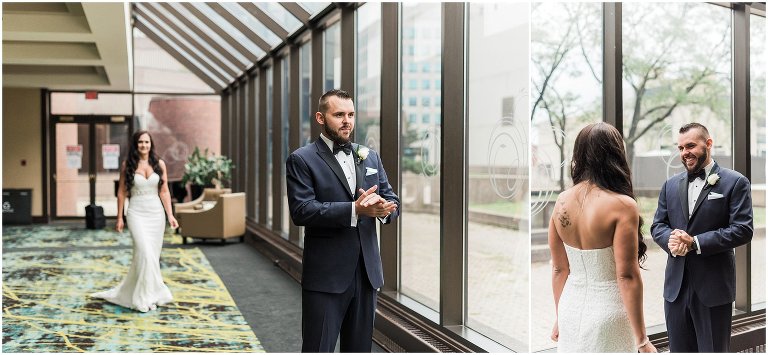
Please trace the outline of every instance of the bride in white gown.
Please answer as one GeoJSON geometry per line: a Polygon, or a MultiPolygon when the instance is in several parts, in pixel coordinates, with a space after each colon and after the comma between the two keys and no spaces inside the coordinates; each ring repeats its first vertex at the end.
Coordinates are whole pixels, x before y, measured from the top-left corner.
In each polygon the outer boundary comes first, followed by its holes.
{"type": "Polygon", "coordinates": [[[167,216],[172,228],[179,226],[171,211],[170,195],[167,184],[166,164],[156,156],[150,135],[145,131],[140,131],[133,134],[132,144],[127,160],[122,164],[119,185],[116,230],[122,232],[124,225],[122,217],[126,193],[130,190],[130,202],[126,215],[127,223],[133,239],[133,255],[131,265],[124,279],[114,288],[93,294],[92,297],[101,298],[118,305],[144,312],[152,310],[173,300],[172,294],[163,281],[159,262],[167,216]]]}
{"type": "Polygon", "coordinates": [[[646,336],[643,314],[640,263],[645,257],[646,246],[643,241],[640,227],[642,223],[633,193],[630,173],[621,136],[614,127],[605,122],[586,126],[578,135],[574,146],[571,174],[574,186],[559,194],[549,226],[549,242],[553,267],[552,282],[557,318],[551,338],[558,343],[558,352],[657,352],[646,336]]]}

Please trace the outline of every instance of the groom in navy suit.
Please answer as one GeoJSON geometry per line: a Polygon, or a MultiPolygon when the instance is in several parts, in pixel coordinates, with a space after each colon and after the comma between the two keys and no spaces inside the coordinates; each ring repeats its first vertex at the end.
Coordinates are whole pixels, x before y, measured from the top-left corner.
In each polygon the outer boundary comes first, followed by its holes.
{"type": "Polygon", "coordinates": [[[679,131],[678,143],[681,159],[687,172],[676,175],[666,181],[660,192],[657,210],[651,230],[655,242],[668,253],[664,287],[665,315],[671,352],[728,352],[730,343],[732,304],[735,299],[735,265],[734,248],[750,242],[753,234],[753,215],[749,180],[736,171],[719,167],[711,157],[713,142],[706,127],[697,123],[685,124],[679,131]]]}
{"type": "Polygon", "coordinates": [[[353,100],[346,91],[332,89],[321,96],[316,119],[323,131],[316,141],[296,150],[286,160],[287,193],[291,217],[296,226],[305,226],[302,283],[302,352],[333,352],[339,336],[341,352],[371,352],[377,289],[383,285],[383,275],[376,231],[377,220],[385,224],[392,222],[399,214],[399,199],[390,186],[379,156],[367,148],[350,142],[355,122],[353,100]]]}

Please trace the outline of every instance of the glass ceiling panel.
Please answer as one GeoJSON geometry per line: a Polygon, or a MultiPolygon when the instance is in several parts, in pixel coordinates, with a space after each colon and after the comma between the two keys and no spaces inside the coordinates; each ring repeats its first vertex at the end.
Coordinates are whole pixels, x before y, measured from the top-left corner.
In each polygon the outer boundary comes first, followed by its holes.
{"type": "Polygon", "coordinates": [[[277,3],[269,2],[254,2],[255,5],[267,14],[290,34],[297,30],[303,24],[283,7],[277,3]]]}
{"type": "Polygon", "coordinates": [[[241,72],[240,68],[236,65],[220,54],[219,51],[212,47],[204,40],[197,35],[194,31],[190,29],[173,15],[165,9],[154,3],[143,3],[143,5],[153,8],[153,10],[164,15],[168,19],[183,32],[195,41],[199,45],[215,56],[220,62],[225,64],[232,71],[239,73],[241,72]]]}
{"type": "Polygon", "coordinates": [[[215,91],[169,53],[157,44],[137,27],[134,27],[133,35],[134,51],[134,92],[198,93],[214,93],[215,91]]]}
{"type": "Polygon", "coordinates": [[[274,47],[281,43],[281,39],[253,16],[246,10],[237,4],[228,2],[222,2],[219,4],[252,30],[272,47],[274,47]]]}
{"type": "Polygon", "coordinates": [[[221,37],[214,31],[190,12],[183,6],[175,2],[167,3],[194,25],[199,28],[237,59],[241,63],[236,63],[237,66],[242,66],[251,65],[250,61],[246,58],[237,50],[221,37]]]}
{"type": "Polygon", "coordinates": [[[266,53],[257,46],[245,35],[223,18],[207,5],[203,3],[191,2],[191,4],[200,11],[208,18],[223,29],[224,31],[228,33],[236,40],[252,53],[258,57],[263,57],[266,53]]]}
{"type": "Polygon", "coordinates": [[[310,17],[314,16],[317,13],[325,8],[329,5],[330,5],[330,2],[300,2],[299,5],[300,5],[310,13],[310,17]]]}
{"type": "Polygon", "coordinates": [[[175,42],[171,40],[161,31],[156,28],[153,24],[148,21],[144,20],[140,14],[134,14],[139,20],[145,26],[162,41],[180,54],[189,62],[209,78],[221,87],[225,87],[226,86],[217,76],[212,74],[209,70],[193,57],[185,50],[179,47],[175,42]]]}
{"type": "MultiPolygon", "coordinates": [[[[167,24],[152,13],[148,11],[142,12],[147,15],[147,17],[151,19],[156,23],[160,25],[166,32],[171,34],[177,41],[182,43],[188,50],[185,52],[190,52],[192,53],[206,62],[206,64],[213,68],[216,72],[218,77],[223,78],[228,81],[230,81],[234,79],[227,73],[222,69],[215,63],[211,62],[209,58],[198,50],[184,38],[178,34],[175,30],[167,25],[167,24]]],[[[146,21],[145,24],[149,24],[146,21]]]]}

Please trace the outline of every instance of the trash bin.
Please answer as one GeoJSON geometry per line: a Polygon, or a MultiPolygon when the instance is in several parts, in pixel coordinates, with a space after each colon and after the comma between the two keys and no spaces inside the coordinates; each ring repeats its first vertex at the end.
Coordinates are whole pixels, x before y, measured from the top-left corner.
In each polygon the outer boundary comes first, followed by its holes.
{"type": "Polygon", "coordinates": [[[106,222],[103,207],[101,206],[91,204],[85,207],[86,213],[86,229],[101,229],[105,228],[106,222]]]}
{"type": "Polygon", "coordinates": [[[32,189],[3,189],[2,208],[3,224],[31,224],[32,222],[31,210],[32,198],[32,189]]]}

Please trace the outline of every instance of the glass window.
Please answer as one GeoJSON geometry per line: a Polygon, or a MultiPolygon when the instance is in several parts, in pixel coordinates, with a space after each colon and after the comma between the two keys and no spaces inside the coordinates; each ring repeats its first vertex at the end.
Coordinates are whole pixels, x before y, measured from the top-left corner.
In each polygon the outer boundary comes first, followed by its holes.
{"type": "Polygon", "coordinates": [[[266,160],[267,198],[267,227],[271,229],[273,225],[273,201],[272,186],[273,166],[272,151],[274,142],[273,137],[273,122],[272,118],[273,114],[273,97],[274,93],[273,88],[273,67],[269,67],[266,72],[267,87],[266,98],[266,122],[267,130],[266,134],[267,138],[266,145],[266,160]]]}
{"type": "Polygon", "coordinates": [[[214,93],[213,89],[185,67],[137,28],[134,26],[133,37],[133,51],[134,91],[139,92],[193,93],[214,93]]]}
{"type": "Polygon", "coordinates": [[[312,15],[316,14],[330,5],[330,3],[328,2],[301,2],[300,5],[312,15]]]}
{"type": "Polygon", "coordinates": [[[422,117],[422,123],[426,124],[430,123],[430,114],[423,114],[422,117]]]}
{"type": "MultiPolygon", "coordinates": [[[[185,33],[195,42],[191,45],[195,45],[198,47],[202,47],[209,53],[214,56],[222,63],[226,66],[226,69],[239,73],[240,71],[237,64],[231,62],[220,54],[219,51],[210,46],[207,41],[199,37],[195,32],[190,29],[181,21],[163,7],[158,4],[149,2],[142,3],[142,4],[165,16],[171,23],[179,29],[180,33],[185,33]]],[[[215,62],[211,61],[211,65],[216,66],[218,69],[220,65],[215,62]]],[[[229,78],[230,77],[223,68],[221,72],[229,78]]],[[[205,59],[213,59],[206,55],[205,59]]]]}
{"type": "Polygon", "coordinates": [[[314,119],[314,111],[311,99],[311,42],[307,42],[301,46],[299,56],[300,54],[300,93],[301,97],[300,101],[301,127],[300,139],[301,139],[300,145],[302,146],[308,144],[312,141],[311,130],[311,126],[314,119]]]}
{"type": "Polygon", "coordinates": [[[250,61],[246,58],[237,50],[233,47],[208,26],[198,19],[198,17],[193,15],[187,8],[176,2],[166,3],[180,13],[180,15],[196,27],[203,31],[217,43],[237,59],[240,63],[234,63],[238,66],[244,66],[250,64],[250,61]]]}
{"type": "Polygon", "coordinates": [[[432,69],[432,65],[429,63],[422,63],[422,72],[427,73],[431,71],[432,69]]]}
{"type": "MultiPolygon", "coordinates": [[[[439,175],[441,155],[440,144],[441,128],[440,124],[414,124],[410,119],[412,113],[420,113],[420,109],[416,108],[418,97],[408,91],[402,91],[403,102],[407,101],[410,105],[402,107],[403,117],[409,117],[408,121],[402,122],[401,185],[402,214],[400,218],[401,230],[401,246],[400,289],[403,294],[436,311],[439,309],[440,221],[440,179],[439,175]]],[[[402,3],[402,29],[405,34],[412,29],[418,33],[421,29],[441,30],[441,3],[413,4],[415,3],[402,3]]],[[[402,38],[402,46],[409,49],[409,55],[402,58],[403,65],[430,63],[440,63],[441,53],[441,38],[427,39],[417,35],[415,39],[402,38]],[[414,46],[430,50],[417,57],[413,56],[414,46]]],[[[402,82],[423,78],[425,74],[402,73],[402,82]]],[[[439,78],[439,72],[432,72],[432,79],[439,78]]]]}
{"type": "Polygon", "coordinates": [[[407,82],[409,83],[408,88],[412,90],[414,90],[418,89],[418,80],[414,79],[411,79],[407,82]]]}
{"type": "Polygon", "coordinates": [[[260,192],[259,180],[260,172],[260,149],[263,149],[259,143],[263,137],[260,134],[260,128],[258,119],[259,115],[259,105],[264,103],[259,103],[259,94],[261,77],[256,76],[249,77],[250,84],[248,94],[252,98],[249,102],[253,102],[253,107],[248,111],[253,115],[247,118],[250,120],[248,129],[254,132],[255,142],[254,148],[251,152],[252,156],[251,160],[248,165],[251,172],[249,179],[254,179],[248,183],[252,186],[251,194],[246,198],[252,198],[254,209],[251,215],[254,219],[258,220],[260,206],[260,200],[259,196],[260,192]]]}
{"type": "Polygon", "coordinates": [[[422,83],[422,90],[426,90],[430,89],[431,80],[423,80],[422,83]]]}
{"type": "Polygon", "coordinates": [[[648,250],[643,273],[645,322],[648,327],[664,324],[663,285],[667,255],[652,239],[650,228],[657,205],[660,189],[666,179],[684,170],[676,145],[679,127],[694,120],[707,126],[714,141],[713,158],[720,166],[732,168],[731,103],[731,9],[702,3],[683,3],[655,4],[625,3],[623,10],[623,55],[624,137],[633,177],[633,184],[644,223],[643,231],[648,250]]]}
{"type": "Polygon", "coordinates": [[[414,73],[418,72],[418,65],[415,63],[409,63],[408,67],[409,69],[408,71],[412,73],[414,73]]]}
{"type": "Polygon", "coordinates": [[[341,73],[340,64],[341,66],[341,40],[340,23],[338,22],[326,29],[324,33],[324,71],[323,75],[324,79],[324,92],[335,88],[340,88],[341,83],[340,79],[341,73]]]}
{"type": "Polygon", "coordinates": [[[754,232],[751,246],[752,258],[751,279],[752,304],[763,304],[760,308],[764,308],[766,297],[765,293],[766,267],[765,262],[766,218],[766,177],[766,89],[766,22],[765,17],[750,15],[750,74],[751,140],[751,170],[752,174],[751,181],[754,223],[754,232]]]}
{"type": "MultiPolygon", "coordinates": [[[[221,154],[221,101],[218,95],[189,96],[175,95],[146,95],[136,94],[135,99],[136,130],[144,129],[150,131],[154,142],[158,149],[157,153],[166,163],[169,181],[181,180],[184,173],[184,165],[196,147],[200,147],[201,152],[208,148],[210,153],[221,154]]],[[[225,182],[226,187],[231,182],[225,182]]],[[[237,174],[235,169],[232,174],[237,174]]]]}
{"type": "MultiPolygon", "coordinates": [[[[145,11],[144,13],[148,18],[159,26],[160,31],[155,31],[159,35],[163,36],[168,44],[168,40],[164,36],[170,36],[174,46],[178,46],[181,52],[185,53],[192,59],[199,63],[198,68],[205,69],[211,73],[213,77],[219,79],[231,80],[231,77],[220,67],[215,63],[212,62],[210,58],[201,52],[174,29],[169,26],[165,21],[161,20],[153,13],[149,11],[145,11]]],[[[153,26],[149,21],[143,21],[147,27],[153,26]]]]}
{"type": "Polygon", "coordinates": [[[431,101],[430,97],[422,97],[421,103],[422,107],[426,108],[430,106],[431,101]]]}
{"type": "Polygon", "coordinates": [[[302,23],[282,6],[275,2],[255,2],[253,3],[274,20],[284,29],[289,33],[292,33],[300,27],[301,27],[302,23]]]}
{"type": "Polygon", "coordinates": [[[512,348],[522,345],[518,350],[528,351],[529,270],[530,264],[527,257],[530,249],[528,229],[528,132],[529,118],[526,92],[528,87],[528,58],[530,15],[529,3],[512,4],[488,3],[469,5],[468,132],[468,226],[467,325],[512,348]]]}
{"type": "Polygon", "coordinates": [[[436,107],[440,107],[441,105],[441,100],[440,96],[435,96],[434,99],[434,106],[436,107]]]}
{"type": "Polygon", "coordinates": [[[273,47],[281,43],[281,39],[253,16],[250,12],[246,11],[244,8],[233,2],[218,2],[223,7],[255,33],[272,47],[273,47]]]}
{"type": "Polygon", "coordinates": [[[418,115],[415,113],[411,113],[409,114],[408,115],[408,122],[413,124],[417,123],[418,119],[417,120],[418,115]]]}
{"type": "Polygon", "coordinates": [[[382,45],[381,22],[381,3],[369,2],[357,9],[357,50],[358,55],[357,72],[357,98],[355,139],[358,143],[369,147],[375,151],[379,151],[380,145],[380,122],[381,70],[382,45]]]}
{"type": "MultiPolygon", "coordinates": [[[[557,347],[549,338],[556,317],[552,291],[550,258],[547,240],[547,230],[552,208],[559,193],[572,184],[568,171],[574,141],[577,133],[585,125],[602,120],[602,3],[532,3],[531,8],[530,98],[531,116],[530,147],[532,167],[530,171],[531,309],[540,310],[531,321],[531,352],[557,347]]],[[[508,100],[506,105],[517,106],[508,100]]]]}
{"type": "Polygon", "coordinates": [[[290,88],[290,55],[286,55],[281,61],[282,76],[281,74],[282,81],[281,85],[282,91],[281,99],[282,143],[280,160],[274,165],[280,171],[281,181],[280,189],[283,201],[282,204],[283,209],[282,214],[282,219],[281,227],[284,239],[288,239],[290,231],[290,216],[286,186],[285,167],[285,161],[290,153],[289,139],[290,127],[290,99],[291,95],[290,88]]]}
{"type": "Polygon", "coordinates": [[[239,43],[258,57],[261,57],[266,53],[252,41],[247,36],[241,32],[207,5],[205,3],[191,2],[190,4],[202,13],[205,17],[209,19],[221,28],[225,32],[234,38],[239,43]]]}

